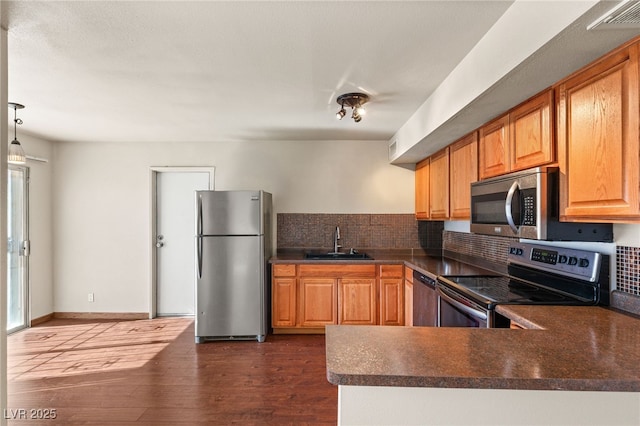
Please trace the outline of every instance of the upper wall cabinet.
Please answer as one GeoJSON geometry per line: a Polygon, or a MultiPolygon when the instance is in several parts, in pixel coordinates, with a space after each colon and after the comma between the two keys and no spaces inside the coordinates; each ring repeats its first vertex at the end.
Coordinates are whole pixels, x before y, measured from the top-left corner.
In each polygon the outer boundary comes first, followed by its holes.
{"type": "Polygon", "coordinates": [[[509,116],[507,114],[485,125],[479,131],[479,175],[480,179],[501,175],[509,171],[509,116]]]}
{"type": "Polygon", "coordinates": [[[560,169],[560,210],[561,220],[572,221],[614,221],[636,222],[640,220],[639,192],[639,96],[638,43],[623,46],[595,63],[560,82],[556,87],[558,122],[558,158],[560,169]]]}
{"type": "Polygon", "coordinates": [[[455,220],[470,219],[470,184],[478,180],[478,141],[477,132],[474,132],[449,146],[450,166],[450,178],[449,182],[450,194],[450,218],[455,220]]]}
{"type": "Polygon", "coordinates": [[[429,219],[429,170],[430,162],[429,158],[427,158],[416,164],[415,177],[415,207],[416,219],[421,220],[429,219]]]}
{"type": "Polygon", "coordinates": [[[430,159],[429,197],[430,219],[435,220],[443,220],[449,218],[449,146],[431,156],[430,159]]]}
{"type": "Polygon", "coordinates": [[[480,129],[479,158],[479,177],[483,179],[554,162],[553,130],[554,131],[552,110],[553,100],[553,91],[549,90],[530,99],[499,118],[487,124],[480,129]]]}
{"type": "Polygon", "coordinates": [[[555,160],[554,155],[553,133],[554,129],[553,122],[553,90],[549,90],[533,98],[512,110],[509,114],[510,130],[510,171],[522,170],[550,163],[555,160]]]}

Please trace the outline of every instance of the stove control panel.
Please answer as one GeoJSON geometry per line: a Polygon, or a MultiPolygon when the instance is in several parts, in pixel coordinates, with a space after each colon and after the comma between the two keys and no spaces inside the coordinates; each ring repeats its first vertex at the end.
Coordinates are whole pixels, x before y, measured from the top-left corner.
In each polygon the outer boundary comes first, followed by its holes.
{"type": "Polygon", "coordinates": [[[511,243],[509,247],[508,256],[508,262],[517,264],[562,275],[592,282],[597,281],[600,267],[601,257],[601,253],[569,248],[523,243],[511,243]]]}

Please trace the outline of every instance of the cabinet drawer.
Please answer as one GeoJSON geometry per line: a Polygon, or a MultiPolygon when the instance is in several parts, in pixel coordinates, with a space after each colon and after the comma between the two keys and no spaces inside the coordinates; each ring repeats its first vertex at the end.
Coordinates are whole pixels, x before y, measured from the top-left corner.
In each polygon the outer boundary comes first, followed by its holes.
{"type": "Polygon", "coordinates": [[[292,277],[296,275],[296,269],[294,264],[274,264],[273,267],[273,275],[279,277],[292,277]]]}
{"type": "Polygon", "coordinates": [[[380,277],[386,278],[387,277],[402,277],[403,275],[403,265],[380,265],[380,277]]]}
{"type": "Polygon", "coordinates": [[[375,264],[358,264],[340,265],[332,264],[328,265],[306,264],[302,264],[299,269],[301,277],[330,277],[334,278],[351,277],[375,277],[375,264]]]}

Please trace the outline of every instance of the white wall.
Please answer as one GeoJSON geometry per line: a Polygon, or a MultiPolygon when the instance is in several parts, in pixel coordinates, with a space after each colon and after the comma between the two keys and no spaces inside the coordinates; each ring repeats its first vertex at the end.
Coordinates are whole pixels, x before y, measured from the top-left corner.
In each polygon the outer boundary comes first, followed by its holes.
{"type": "Polygon", "coordinates": [[[386,141],[288,141],[276,142],[247,141],[223,143],[129,143],[125,144],[55,143],[54,195],[54,312],[149,312],[150,214],[150,166],[216,166],[215,189],[264,189],[274,195],[274,213],[412,213],[414,208],[414,172],[388,164],[386,141]],[[95,302],[89,303],[86,296],[90,292],[95,293],[95,302]]]}

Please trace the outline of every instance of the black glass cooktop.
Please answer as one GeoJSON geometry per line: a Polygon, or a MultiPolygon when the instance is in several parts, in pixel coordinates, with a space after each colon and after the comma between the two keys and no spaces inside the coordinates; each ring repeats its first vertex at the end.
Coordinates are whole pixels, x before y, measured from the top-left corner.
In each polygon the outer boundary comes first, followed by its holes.
{"type": "Polygon", "coordinates": [[[553,291],[505,276],[445,276],[440,278],[440,282],[456,290],[476,302],[484,304],[490,309],[497,304],[539,304],[564,305],[585,304],[584,301],[553,291]]]}

